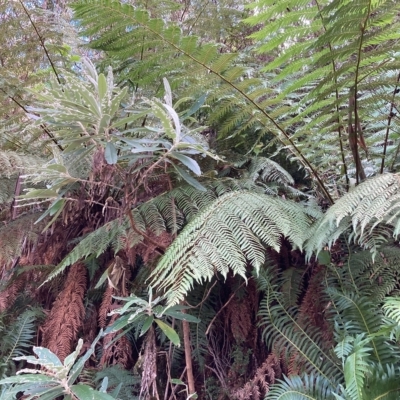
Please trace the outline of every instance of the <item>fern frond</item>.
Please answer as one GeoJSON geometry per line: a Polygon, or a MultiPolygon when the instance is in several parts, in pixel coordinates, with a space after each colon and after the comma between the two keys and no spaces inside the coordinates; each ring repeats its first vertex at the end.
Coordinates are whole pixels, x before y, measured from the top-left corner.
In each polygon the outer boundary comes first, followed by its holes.
{"type": "Polygon", "coordinates": [[[370,367],[369,373],[367,375],[365,384],[362,393],[364,398],[376,400],[382,399],[389,400],[398,400],[400,389],[400,383],[398,377],[400,372],[398,366],[390,365],[383,366],[378,364],[373,366],[373,368],[370,367]]]}
{"type": "Polygon", "coordinates": [[[336,398],[333,395],[334,388],[328,380],[316,374],[305,375],[299,376],[284,377],[284,379],[272,385],[266,399],[277,400],[332,400],[336,398]]]}
{"type": "Polygon", "coordinates": [[[1,367],[0,369],[2,378],[5,374],[9,375],[12,374],[15,367],[14,361],[12,361],[13,358],[25,355],[29,353],[32,346],[32,341],[36,334],[37,324],[43,315],[41,310],[37,309],[28,309],[19,315],[16,320],[9,325],[7,331],[3,333],[0,346],[1,362],[1,367]]]}
{"type": "Polygon", "coordinates": [[[399,352],[393,344],[387,342],[385,337],[379,336],[373,337],[383,326],[383,318],[382,314],[371,299],[359,296],[355,293],[346,291],[340,291],[332,287],[326,289],[331,298],[332,303],[339,314],[334,320],[339,321],[341,317],[345,321],[352,321],[352,325],[348,328],[347,333],[354,336],[365,334],[370,341],[368,345],[372,348],[371,357],[382,365],[398,361],[400,356],[399,352]]]}
{"type": "Polygon", "coordinates": [[[278,348],[289,347],[289,349],[298,353],[305,362],[305,372],[312,372],[317,374],[333,384],[337,384],[342,378],[342,372],[335,358],[323,349],[322,342],[322,337],[319,329],[309,329],[305,330],[296,320],[296,315],[297,311],[295,307],[287,309],[284,304],[282,293],[278,291],[276,286],[271,283],[271,272],[267,270],[262,272],[257,279],[260,291],[264,292],[264,297],[261,301],[259,315],[261,320],[260,326],[264,328],[263,333],[264,338],[268,347],[278,346],[278,348]]]}
{"type": "MultiPolygon", "coordinates": [[[[218,180],[207,185],[207,192],[200,191],[189,185],[179,187],[146,202],[136,208],[132,212],[135,225],[141,232],[151,231],[157,236],[166,231],[175,234],[188,222],[198,215],[201,210],[208,206],[216,199],[226,193],[246,189],[258,190],[256,186],[252,183],[227,178],[218,180]]],[[[124,248],[131,248],[142,242],[143,237],[130,229],[130,222],[128,217],[123,217],[109,222],[79,240],[78,244],[73,249],[49,275],[44,283],[49,281],[62,272],[69,266],[80,260],[91,256],[98,257],[111,247],[115,253],[124,248]]]]}
{"type": "Polygon", "coordinates": [[[370,366],[368,362],[368,358],[371,348],[367,346],[369,343],[369,338],[365,338],[365,334],[359,334],[354,339],[352,352],[347,356],[344,367],[344,374],[345,378],[347,395],[353,400],[362,400],[362,390],[364,386],[365,374],[370,371],[370,366]]]}
{"type": "Polygon", "coordinates": [[[210,280],[217,271],[226,277],[229,271],[239,275],[246,279],[246,268],[249,263],[257,272],[265,261],[265,246],[271,247],[279,252],[282,235],[286,237],[295,246],[301,248],[306,238],[310,224],[309,219],[298,204],[264,195],[250,192],[233,192],[217,199],[188,224],[169,248],[151,275],[152,285],[160,290],[168,289],[168,304],[173,305],[183,299],[185,295],[193,286],[194,280],[198,283],[210,280]]]}
{"type": "Polygon", "coordinates": [[[400,232],[400,208],[398,200],[400,196],[400,180],[397,174],[385,174],[372,178],[364,182],[342,197],[330,208],[322,219],[317,223],[315,231],[306,246],[307,252],[309,256],[315,251],[317,252],[326,244],[330,246],[336,241],[343,232],[352,227],[355,240],[362,245],[366,245],[371,240],[370,235],[374,235],[374,240],[373,245],[376,252],[378,240],[378,245],[387,240],[386,234],[379,240],[380,234],[378,224],[386,224],[393,228],[393,236],[397,237],[400,232]]]}

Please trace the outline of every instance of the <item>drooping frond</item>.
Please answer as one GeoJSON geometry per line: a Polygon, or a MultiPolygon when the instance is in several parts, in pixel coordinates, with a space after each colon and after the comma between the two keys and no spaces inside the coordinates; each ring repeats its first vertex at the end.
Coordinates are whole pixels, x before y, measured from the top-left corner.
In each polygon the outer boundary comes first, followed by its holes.
{"type": "Polygon", "coordinates": [[[400,23],[398,18],[399,4],[390,0],[375,2],[369,0],[301,2],[286,0],[278,2],[271,0],[257,0],[250,7],[256,11],[247,21],[254,26],[262,24],[261,29],[252,34],[261,53],[273,54],[273,60],[263,68],[272,77],[270,86],[276,88],[276,95],[281,101],[281,105],[275,108],[274,115],[282,115],[285,126],[295,127],[293,139],[300,147],[304,155],[322,170],[329,171],[336,179],[345,178],[348,187],[350,176],[361,180],[377,171],[383,172],[385,166],[398,165],[398,122],[395,116],[397,90],[399,79],[399,61],[396,55],[400,44],[395,32],[400,23]]]}
{"type": "Polygon", "coordinates": [[[370,369],[368,357],[371,350],[369,346],[369,338],[365,338],[365,334],[360,334],[355,337],[351,351],[347,357],[344,366],[344,372],[346,387],[346,393],[350,399],[358,400],[358,399],[362,400],[362,390],[364,386],[365,375],[370,369]]]}
{"type": "Polygon", "coordinates": [[[265,261],[265,247],[267,246],[279,251],[282,237],[286,237],[295,246],[301,248],[307,237],[310,225],[310,220],[299,205],[295,203],[256,193],[239,191],[227,194],[217,199],[206,208],[186,226],[182,232],[167,250],[152,274],[152,284],[160,290],[168,289],[168,304],[172,305],[178,303],[193,286],[194,282],[199,283],[212,278],[217,271],[226,277],[229,271],[240,275],[246,279],[246,266],[251,265],[257,272],[265,261]]]}
{"type": "Polygon", "coordinates": [[[107,223],[81,239],[74,248],[48,277],[47,282],[63,271],[67,267],[82,259],[92,256],[98,257],[110,247],[116,252],[124,248],[131,248],[141,242],[145,238],[139,232],[151,231],[157,236],[167,231],[174,234],[180,231],[185,224],[196,216],[202,210],[223,194],[244,189],[258,190],[252,182],[227,179],[216,181],[207,185],[208,190],[204,192],[196,189],[192,186],[183,186],[161,195],[141,205],[132,211],[134,223],[138,231],[132,231],[129,218],[116,219],[107,223]]]}
{"type": "Polygon", "coordinates": [[[354,240],[358,243],[367,247],[369,241],[375,246],[374,251],[379,247],[376,245],[387,241],[387,235],[380,232],[380,226],[387,225],[393,228],[393,234],[396,238],[400,232],[400,208],[399,204],[400,192],[400,180],[398,175],[394,174],[384,174],[370,179],[358,186],[338,200],[333,206],[329,208],[322,220],[318,222],[312,236],[306,246],[308,254],[320,251],[324,245],[332,245],[339,237],[344,232],[351,227],[353,231],[354,240]],[[371,242],[371,236],[375,241],[371,242]]]}

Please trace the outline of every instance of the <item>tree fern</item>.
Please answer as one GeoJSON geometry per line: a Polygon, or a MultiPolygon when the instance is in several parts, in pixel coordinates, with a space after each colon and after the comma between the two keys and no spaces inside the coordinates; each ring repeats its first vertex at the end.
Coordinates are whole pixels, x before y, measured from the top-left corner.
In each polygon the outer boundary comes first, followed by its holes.
{"type": "Polygon", "coordinates": [[[253,25],[265,24],[251,36],[258,40],[259,51],[275,55],[274,60],[264,68],[268,73],[277,72],[273,79],[273,83],[277,89],[277,96],[281,101],[281,110],[291,105],[295,110],[286,114],[284,126],[296,126],[293,139],[308,144],[300,147],[304,155],[325,171],[329,171],[338,178],[345,175],[347,186],[349,182],[349,166],[355,167],[353,177],[365,179],[364,165],[361,161],[365,150],[374,156],[369,162],[373,170],[383,172],[386,161],[396,162],[397,153],[395,149],[397,145],[396,122],[393,118],[393,107],[398,81],[398,60],[395,55],[399,45],[393,27],[398,25],[398,5],[391,1],[375,2],[364,0],[348,2],[335,1],[303,2],[285,1],[277,3],[269,0],[258,0],[250,6],[258,11],[246,21],[253,25]],[[330,158],[327,153],[341,160],[339,165],[330,158]],[[389,146],[390,140],[396,140],[396,145],[389,146]]]}

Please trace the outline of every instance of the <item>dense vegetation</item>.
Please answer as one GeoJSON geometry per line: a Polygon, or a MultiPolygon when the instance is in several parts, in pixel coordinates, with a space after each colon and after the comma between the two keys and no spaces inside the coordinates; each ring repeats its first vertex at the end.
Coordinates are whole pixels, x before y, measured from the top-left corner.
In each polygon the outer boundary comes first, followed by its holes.
{"type": "Polygon", "coordinates": [[[400,395],[400,286],[399,282],[400,184],[400,131],[398,101],[400,90],[400,3],[394,0],[237,1],[233,0],[130,1],[98,0],[13,0],[0,3],[2,47],[0,55],[0,335],[0,399],[233,399],[237,400],[278,399],[398,399],[400,395]]]}

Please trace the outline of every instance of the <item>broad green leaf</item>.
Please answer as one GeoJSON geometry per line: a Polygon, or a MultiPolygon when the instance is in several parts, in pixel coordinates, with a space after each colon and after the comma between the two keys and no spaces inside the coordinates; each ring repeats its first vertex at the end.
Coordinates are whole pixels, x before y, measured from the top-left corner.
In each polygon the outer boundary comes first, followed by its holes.
{"type": "Polygon", "coordinates": [[[116,95],[111,102],[110,110],[109,114],[112,116],[117,112],[121,102],[124,97],[126,96],[128,89],[129,88],[125,87],[121,90],[121,92],[116,95]]]}
{"type": "MultiPolygon", "coordinates": [[[[37,358],[31,359],[28,361],[29,363],[38,364],[51,368],[52,366],[59,367],[63,367],[63,365],[59,358],[51,351],[49,349],[42,347],[33,347],[33,352],[39,357],[37,358]],[[33,362],[34,359],[37,362],[33,362]]],[[[24,359],[22,358],[17,358],[20,359],[24,359]]]]}
{"type": "Polygon", "coordinates": [[[110,115],[108,114],[104,114],[101,119],[99,123],[98,130],[98,134],[101,135],[104,133],[104,132],[109,126],[111,119],[110,115]]]}
{"type": "Polygon", "coordinates": [[[195,113],[202,107],[205,102],[207,95],[208,94],[203,94],[203,95],[199,97],[188,111],[182,116],[182,120],[187,118],[194,114],[195,113]]]}
{"type": "Polygon", "coordinates": [[[95,390],[89,386],[82,384],[78,384],[80,385],[75,385],[71,386],[71,390],[74,394],[79,400],[116,400],[108,394],[107,393],[99,392],[95,390]]]}
{"type": "Polygon", "coordinates": [[[118,156],[117,151],[113,143],[111,142],[107,142],[105,149],[105,154],[104,152],[105,159],[108,164],[112,165],[116,164],[118,160],[118,156]]]}
{"type": "Polygon", "coordinates": [[[140,335],[141,336],[143,336],[148,330],[152,324],[154,320],[154,316],[153,315],[149,315],[145,320],[143,324],[142,329],[140,335]]]}
{"type": "Polygon", "coordinates": [[[30,191],[26,194],[20,196],[18,197],[26,199],[33,198],[51,198],[58,197],[59,194],[55,191],[50,189],[36,189],[30,191]]]}
{"type": "Polygon", "coordinates": [[[178,152],[173,151],[169,153],[170,156],[178,160],[187,167],[194,173],[198,176],[202,175],[201,174],[201,170],[197,162],[191,158],[178,152]]]}
{"type": "MultiPolygon", "coordinates": [[[[60,386],[45,391],[40,394],[39,400],[55,400],[60,398],[65,392],[64,393],[64,388],[61,386],[60,386]]],[[[64,394],[64,399],[62,400],[68,400],[68,399],[64,394]]],[[[34,399],[38,398],[36,396],[32,398],[34,399]]],[[[25,400],[29,400],[29,397],[28,399],[25,400]]]]}
{"type": "Polygon", "coordinates": [[[64,366],[69,370],[75,362],[78,357],[83,345],[83,341],[84,340],[80,339],[78,340],[78,344],[74,352],[73,352],[66,357],[64,361],[64,366]]]}
{"type": "Polygon", "coordinates": [[[99,390],[101,392],[102,392],[106,393],[108,385],[108,378],[106,375],[102,381],[101,386],[99,390]]]}
{"type": "Polygon", "coordinates": [[[158,319],[154,319],[154,320],[163,332],[167,337],[174,345],[179,347],[180,345],[180,340],[178,335],[174,329],[162,321],[158,319]]]}
{"type": "Polygon", "coordinates": [[[60,209],[62,209],[65,203],[65,199],[58,199],[60,200],[56,200],[49,209],[49,215],[52,216],[56,214],[60,209]]]}
{"type": "Polygon", "coordinates": [[[82,97],[82,100],[84,100],[88,106],[90,110],[96,117],[100,119],[102,115],[101,109],[99,104],[91,92],[87,90],[84,86],[80,86],[82,87],[79,87],[79,93],[82,97]]]}
{"type": "Polygon", "coordinates": [[[57,383],[57,381],[51,377],[44,375],[37,373],[39,374],[23,374],[15,376],[5,378],[1,380],[0,381],[0,385],[9,384],[13,384],[34,383],[45,383],[52,384],[57,383]]]}

